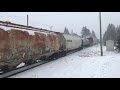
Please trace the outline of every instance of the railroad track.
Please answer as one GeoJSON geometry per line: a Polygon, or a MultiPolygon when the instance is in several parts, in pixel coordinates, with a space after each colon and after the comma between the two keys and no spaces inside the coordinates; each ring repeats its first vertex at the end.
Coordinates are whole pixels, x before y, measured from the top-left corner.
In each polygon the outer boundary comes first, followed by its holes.
{"type": "Polygon", "coordinates": [[[48,62],[49,61],[41,61],[30,65],[21,67],[11,71],[4,73],[0,74],[0,78],[8,78],[9,77],[17,74],[25,71],[35,67],[39,66],[48,62]]]}
{"type": "MultiPolygon", "coordinates": [[[[42,61],[29,65],[18,68],[15,69],[11,71],[3,73],[0,74],[0,78],[7,78],[11,76],[15,75],[28,70],[41,65],[42,65],[46,63],[51,61],[44,60],[45,61],[42,61]]],[[[69,53],[68,52],[66,56],[79,51],[78,49],[77,51],[74,51],[69,53]]],[[[59,59],[58,57],[57,59],[53,59],[55,60],[59,59]]],[[[84,50],[86,48],[81,49],[84,50]]],[[[61,56],[60,58],[62,58],[61,56]]],[[[54,60],[50,60],[52,61],[54,60]]]]}

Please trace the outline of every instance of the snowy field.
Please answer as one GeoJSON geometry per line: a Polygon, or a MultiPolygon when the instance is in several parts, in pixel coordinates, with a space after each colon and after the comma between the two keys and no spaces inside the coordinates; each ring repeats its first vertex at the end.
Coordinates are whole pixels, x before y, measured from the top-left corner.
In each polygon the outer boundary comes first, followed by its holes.
{"type": "Polygon", "coordinates": [[[103,47],[104,50],[103,51],[104,56],[100,56],[100,47],[99,45],[95,45],[95,46],[90,47],[80,51],[72,54],[65,57],[63,57],[55,61],[50,62],[45,64],[29,70],[16,75],[9,78],[120,78],[120,53],[118,53],[115,51],[106,51],[106,47],[103,47]]]}

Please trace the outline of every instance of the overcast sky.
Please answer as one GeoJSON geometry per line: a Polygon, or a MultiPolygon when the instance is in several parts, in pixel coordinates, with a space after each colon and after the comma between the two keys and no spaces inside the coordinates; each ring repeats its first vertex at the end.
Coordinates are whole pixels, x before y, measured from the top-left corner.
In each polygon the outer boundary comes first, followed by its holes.
{"type": "MultiPolygon", "coordinates": [[[[81,33],[82,27],[85,26],[92,31],[93,29],[95,32],[97,37],[99,38],[99,13],[97,12],[0,12],[0,20],[6,21],[10,21],[16,23],[26,25],[26,23],[27,13],[29,16],[29,25],[32,26],[40,28],[50,29],[50,26],[53,26],[52,30],[54,31],[63,32],[65,27],[66,26],[69,30],[70,33],[72,29],[73,31],[73,32],[78,34],[79,36],[81,33]]],[[[104,33],[106,30],[109,23],[113,23],[115,26],[120,25],[120,12],[102,12],[102,32],[104,33]]]]}

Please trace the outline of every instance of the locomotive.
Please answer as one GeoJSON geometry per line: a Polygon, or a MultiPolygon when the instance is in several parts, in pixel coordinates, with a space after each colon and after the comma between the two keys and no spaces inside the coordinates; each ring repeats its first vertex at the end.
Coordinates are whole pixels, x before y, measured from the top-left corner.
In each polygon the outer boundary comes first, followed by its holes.
{"type": "MultiPolygon", "coordinates": [[[[30,30],[26,30],[25,28],[12,28],[9,30],[7,30],[0,28],[0,69],[4,71],[8,71],[13,69],[17,67],[20,63],[24,62],[26,64],[32,64],[36,62],[36,60],[50,60],[50,58],[54,57],[56,58],[60,56],[64,56],[67,55],[65,54],[74,50],[79,50],[83,48],[85,46],[89,46],[91,42],[90,41],[89,39],[82,39],[82,38],[78,36],[73,36],[68,34],[57,32],[56,32],[39,31],[39,30],[34,31],[30,30]],[[87,40],[87,44],[86,42],[87,40]]],[[[34,27],[33,29],[35,29],[34,27]]]]}

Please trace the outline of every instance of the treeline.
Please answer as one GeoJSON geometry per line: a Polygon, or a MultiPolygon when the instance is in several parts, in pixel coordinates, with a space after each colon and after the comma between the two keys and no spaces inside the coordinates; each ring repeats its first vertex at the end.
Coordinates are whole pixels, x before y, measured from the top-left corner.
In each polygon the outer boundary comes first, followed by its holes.
{"type": "MultiPolygon", "coordinates": [[[[96,38],[97,38],[95,32],[94,31],[90,32],[90,31],[87,27],[83,27],[81,33],[81,37],[91,37],[89,36],[96,38]]],[[[68,29],[68,28],[65,27],[64,32],[64,33],[69,34],[75,35],[76,36],[80,36],[78,34],[73,32],[73,30],[71,30],[71,34],[68,29]]]]}
{"type": "Polygon", "coordinates": [[[94,31],[90,32],[90,30],[88,28],[84,27],[82,29],[81,35],[82,34],[81,36],[84,37],[92,37],[97,38],[95,32],[94,31]]]}
{"type": "Polygon", "coordinates": [[[117,31],[119,27],[115,27],[113,24],[109,24],[106,31],[103,36],[103,44],[106,45],[106,41],[109,40],[113,40],[114,41],[114,45],[116,45],[117,33],[117,31]]]}
{"type": "Polygon", "coordinates": [[[68,29],[68,28],[65,27],[64,32],[66,34],[70,34],[76,36],[80,36],[78,34],[73,32],[73,30],[71,30],[71,34],[68,29]]]}
{"type": "Polygon", "coordinates": [[[118,49],[120,50],[120,25],[116,27],[112,24],[109,24],[106,31],[103,36],[103,41],[104,45],[106,45],[106,41],[109,40],[113,40],[114,42],[114,44],[117,48],[118,49]]]}

